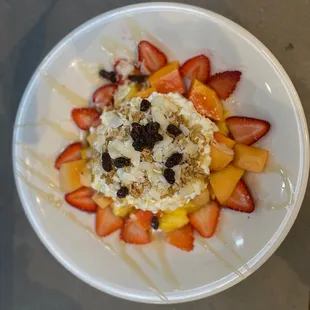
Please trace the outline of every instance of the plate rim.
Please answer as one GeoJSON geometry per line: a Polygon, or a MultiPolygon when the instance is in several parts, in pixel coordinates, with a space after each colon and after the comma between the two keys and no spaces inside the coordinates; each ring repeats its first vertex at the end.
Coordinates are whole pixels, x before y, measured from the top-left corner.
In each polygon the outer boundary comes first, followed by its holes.
{"type": "Polygon", "coordinates": [[[69,271],[82,281],[99,290],[117,297],[138,302],[158,304],[173,304],[192,301],[204,298],[216,294],[229,288],[240,282],[253,273],[266,262],[282,243],[291,229],[301,208],[304,198],[307,186],[309,174],[309,136],[307,122],[301,102],[296,90],[291,80],[283,67],[277,59],[263,43],[247,30],[233,21],[219,14],[203,8],[196,6],[178,3],[164,2],[153,2],[149,3],[143,3],[120,7],[106,12],[88,20],[77,27],[60,40],[48,53],[39,64],[30,79],[20,101],[14,124],[12,144],[12,159],[14,179],[20,200],[27,218],[40,240],[56,260],[69,271]],[[188,13],[198,14],[202,16],[210,18],[227,26],[231,26],[232,30],[260,52],[274,69],[286,88],[291,102],[296,110],[296,114],[299,120],[298,124],[298,131],[303,133],[303,138],[301,146],[301,164],[304,168],[300,180],[303,181],[299,188],[299,194],[294,204],[293,210],[289,215],[287,220],[283,220],[282,224],[268,243],[261,249],[260,254],[267,245],[267,250],[258,257],[258,259],[244,277],[237,277],[229,282],[211,291],[203,292],[204,286],[193,289],[191,295],[168,302],[160,300],[145,300],[137,295],[124,295],[118,291],[109,289],[105,284],[100,286],[85,274],[67,262],[64,256],[56,250],[48,235],[43,234],[40,227],[32,213],[25,198],[17,175],[16,146],[17,131],[16,126],[23,114],[23,110],[33,86],[40,77],[40,73],[49,63],[58,52],[72,39],[85,29],[90,28],[104,19],[109,19],[111,18],[141,11],[153,11],[157,9],[176,10],[188,13]]]}

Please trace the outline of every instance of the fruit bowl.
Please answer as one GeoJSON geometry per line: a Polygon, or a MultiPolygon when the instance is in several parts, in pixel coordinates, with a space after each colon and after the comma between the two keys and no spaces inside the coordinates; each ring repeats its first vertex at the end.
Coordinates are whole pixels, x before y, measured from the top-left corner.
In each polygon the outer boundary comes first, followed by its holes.
{"type": "Polygon", "coordinates": [[[21,101],[16,121],[13,140],[13,163],[17,188],[28,219],[44,244],[60,263],[82,280],[96,288],[112,295],[131,300],[149,303],[173,303],[189,301],[209,296],[228,288],[244,279],[262,265],[274,252],[284,239],[294,222],[302,203],[308,178],[309,162],[308,130],[301,104],[295,89],[284,70],[271,53],[254,37],[241,27],[219,15],[199,8],[178,4],[150,3],[121,8],[96,17],[79,27],[61,41],[44,59],[32,77],[21,101]],[[94,216],[73,209],[66,204],[60,191],[54,161],[61,149],[71,141],[78,139],[78,132],[70,118],[72,107],[70,101],[79,106],[87,104],[89,97],[100,85],[100,79],[97,73],[99,65],[107,66],[115,58],[135,58],[136,44],[142,40],[149,40],[165,52],[169,59],[177,59],[182,63],[193,55],[205,54],[211,59],[213,72],[228,70],[242,70],[242,80],[233,94],[223,105],[234,114],[264,119],[272,125],[270,133],[256,145],[271,151],[264,174],[248,173],[246,181],[250,185],[256,204],[256,211],[250,214],[234,212],[228,209],[222,210],[216,235],[209,239],[196,238],[194,251],[187,253],[163,243],[159,235],[151,244],[141,246],[124,245],[115,234],[103,239],[94,233],[94,216]]]}

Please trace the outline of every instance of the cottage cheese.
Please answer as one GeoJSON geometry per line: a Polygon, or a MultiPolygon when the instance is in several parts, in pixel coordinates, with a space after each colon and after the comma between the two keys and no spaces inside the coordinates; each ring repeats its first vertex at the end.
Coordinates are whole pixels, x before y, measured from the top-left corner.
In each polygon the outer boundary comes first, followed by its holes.
{"type": "Polygon", "coordinates": [[[156,212],[160,210],[173,210],[182,206],[201,193],[207,186],[207,177],[209,173],[210,157],[210,144],[213,139],[213,133],[218,129],[213,122],[197,113],[192,103],[179,94],[171,93],[166,95],[154,93],[147,99],[151,102],[151,107],[145,112],[140,111],[141,98],[135,98],[130,101],[122,102],[119,109],[103,113],[101,117],[103,123],[96,130],[92,146],[96,151],[96,156],[90,161],[93,177],[92,187],[96,190],[113,199],[116,207],[122,207],[131,205],[138,209],[156,212]],[[130,135],[131,125],[134,121],[144,125],[151,121],[157,121],[160,125],[159,133],[163,136],[163,140],[156,143],[152,151],[148,150],[137,152],[132,146],[133,141],[130,135]],[[131,165],[123,168],[117,169],[109,173],[103,170],[101,163],[101,152],[108,152],[113,160],[118,157],[126,157],[130,159],[131,165]],[[175,173],[175,183],[171,186],[163,175],[167,158],[175,152],[183,154],[183,158],[180,164],[172,168],[175,173]],[[183,133],[176,138],[165,130],[170,123],[177,125],[183,133]],[[122,186],[126,186],[129,190],[129,195],[121,199],[117,197],[116,192],[122,186]]]}

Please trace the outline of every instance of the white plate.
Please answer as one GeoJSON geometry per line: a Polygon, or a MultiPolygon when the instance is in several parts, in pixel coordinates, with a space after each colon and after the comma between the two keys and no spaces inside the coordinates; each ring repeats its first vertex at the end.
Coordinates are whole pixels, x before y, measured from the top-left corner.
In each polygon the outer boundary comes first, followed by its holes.
{"type": "Polygon", "coordinates": [[[154,3],[120,8],[97,17],[79,27],[60,42],[42,62],[32,77],[22,99],[16,120],[13,145],[13,161],[17,188],[27,216],[38,235],[49,250],[65,267],[82,280],[99,289],[115,296],[142,302],[157,303],[182,302],[197,299],[217,293],[241,281],[265,262],[281,243],[290,229],[299,211],[304,195],[308,178],[309,162],[308,131],[302,107],[297,94],[288,76],[273,55],[260,42],[244,29],[223,17],[205,10],[185,5],[154,3]],[[234,113],[266,119],[272,124],[272,131],[258,144],[272,151],[268,168],[276,172],[247,176],[257,202],[257,210],[251,215],[223,210],[217,236],[205,242],[196,242],[194,252],[186,253],[160,242],[141,247],[122,246],[116,235],[101,241],[93,235],[94,218],[61,204],[62,194],[49,183],[57,183],[57,174],[53,167],[54,156],[78,133],[69,119],[72,105],[49,86],[43,75],[47,73],[87,100],[96,86],[96,78],[83,73],[76,61],[81,59],[87,63],[108,65],[110,55],[103,50],[101,46],[120,57],[125,54],[134,56],[136,44],[142,38],[149,40],[162,48],[171,59],[177,58],[181,61],[204,51],[211,59],[213,72],[228,69],[240,69],[243,73],[242,80],[236,93],[226,104],[234,113]],[[287,197],[282,185],[292,192],[292,197],[287,197]],[[65,131],[66,137],[60,134],[58,125],[65,131]]]}

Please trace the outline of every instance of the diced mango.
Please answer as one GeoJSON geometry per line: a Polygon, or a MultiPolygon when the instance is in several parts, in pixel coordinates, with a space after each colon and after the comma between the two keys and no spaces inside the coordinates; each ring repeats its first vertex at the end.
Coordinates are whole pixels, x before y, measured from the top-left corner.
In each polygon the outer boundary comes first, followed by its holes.
{"type": "Polygon", "coordinates": [[[80,179],[80,172],[85,168],[86,162],[86,161],[82,159],[82,160],[73,161],[62,164],[60,168],[59,180],[60,184],[60,188],[62,192],[68,193],[74,191],[82,186],[80,179]]]}
{"type": "Polygon", "coordinates": [[[81,185],[85,186],[86,187],[90,187],[91,185],[92,180],[91,169],[86,166],[85,166],[80,173],[80,181],[81,185]]]}
{"type": "Polygon", "coordinates": [[[140,92],[135,93],[133,97],[139,97],[143,99],[148,98],[152,93],[156,91],[155,88],[151,87],[148,88],[144,90],[138,91],[140,92]]]}
{"type": "Polygon", "coordinates": [[[225,136],[227,136],[229,133],[229,129],[225,121],[219,121],[221,122],[216,122],[216,124],[218,128],[220,133],[221,133],[225,136]]]}
{"type": "Polygon", "coordinates": [[[216,121],[223,121],[223,108],[221,100],[218,97],[215,91],[206,85],[195,79],[192,81],[189,92],[188,99],[193,102],[197,112],[204,116],[208,117],[216,121]]]}
{"type": "Polygon", "coordinates": [[[220,132],[215,132],[214,135],[215,140],[219,143],[224,143],[227,147],[231,149],[235,146],[236,142],[233,140],[229,138],[220,132]]]}
{"type": "Polygon", "coordinates": [[[224,120],[225,120],[231,116],[231,115],[230,111],[229,111],[225,109],[223,111],[223,116],[224,120]]]}
{"type": "Polygon", "coordinates": [[[87,140],[90,145],[92,145],[94,141],[96,136],[94,135],[96,134],[91,134],[87,136],[87,140]]]}
{"type": "Polygon", "coordinates": [[[159,227],[162,231],[167,232],[173,231],[186,225],[189,221],[186,210],[184,209],[177,209],[177,210],[169,212],[165,212],[159,219],[159,227]]]}
{"type": "Polygon", "coordinates": [[[134,97],[136,97],[136,95],[139,91],[140,89],[138,85],[136,84],[132,84],[130,87],[130,89],[126,96],[126,99],[130,99],[134,97]]]}
{"type": "Polygon", "coordinates": [[[122,207],[117,207],[113,206],[113,212],[115,216],[125,217],[126,216],[131,212],[133,211],[134,207],[129,205],[128,206],[122,207]]]}
{"type": "Polygon", "coordinates": [[[198,206],[197,206],[191,201],[189,202],[182,207],[182,209],[183,207],[185,211],[186,209],[187,214],[189,214],[195,211],[196,211],[202,207],[198,206]]]}
{"type": "Polygon", "coordinates": [[[216,198],[215,194],[212,187],[210,183],[208,185],[208,189],[210,196],[211,200],[215,200],[216,198]]]}
{"type": "Polygon", "coordinates": [[[210,196],[209,191],[208,189],[204,189],[199,195],[194,198],[191,202],[198,207],[202,207],[206,205],[210,200],[210,196]]]}
{"type": "Polygon", "coordinates": [[[236,144],[235,148],[234,146],[235,156],[233,162],[234,165],[239,168],[247,171],[259,173],[263,171],[267,161],[269,154],[269,152],[263,149],[254,147],[252,146],[248,146],[240,144],[236,144]]]}
{"type": "Polygon", "coordinates": [[[157,92],[165,94],[171,92],[185,93],[185,85],[179,70],[179,63],[177,62],[172,62],[167,65],[154,73],[149,77],[149,82],[150,84],[157,92]]]}
{"type": "Polygon", "coordinates": [[[245,171],[236,167],[231,164],[227,165],[223,170],[211,173],[210,178],[210,182],[215,195],[218,200],[221,204],[223,204],[229,199],[233,192],[237,184],[241,178],[245,171]]]}
{"type": "Polygon", "coordinates": [[[104,196],[102,193],[96,193],[92,198],[95,202],[100,208],[105,208],[111,205],[113,202],[112,198],[104,196]]]}
{"type": "Polygon", "coordinates": [[[211,163],[209,168],[213,171],[218,171],[223,169],[224,168],[233,160],[234,156],[234,151],[223,144],[213,143],[210,149],[211,163]]]}

